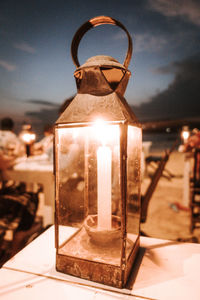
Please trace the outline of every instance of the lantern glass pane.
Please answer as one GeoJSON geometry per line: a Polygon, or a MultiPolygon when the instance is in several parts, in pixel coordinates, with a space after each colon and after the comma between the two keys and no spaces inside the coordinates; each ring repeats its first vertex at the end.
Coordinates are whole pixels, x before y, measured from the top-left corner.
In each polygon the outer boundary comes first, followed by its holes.
{"type": "Polygon", "coordinates": [[[83,220],[84,208],[84,192],[83,194],[84,186],[84,141],[81,137],[81,134],[84,128],[59,128],[58,132],[57,151],[57,171],[59,207],[58,214],[59,219],[59,223],[63,225],[80,222],[83,220]]]}
{"type": "Polygon", "coordinates": [[[56,198],[58,233],[59,231],[59,246],[58,253],[77,257],[81,259],[94,260],[103,263],[107,263],[120,266],[121,258],[121,200],[120,177],[120,134],[119,125],[108,124],[100,122],[96,122],[90,126],[58,128],[56,134],[56,142],[57,194],[56,198]],[[70,231],[74,237],[69,237],[69,231],[62,228],[67,226],[76,227],[70,231]]]}
{"type": "Polygon", "coordinates": [[[127,243],[127,250],[130,245],[128,244],[134,244],[139,234],[140,216],[140,161],[142,142],[141,129],[133,126],[128,126],[128,132],[127,155],[127,238],[128,236],[127,243]]]}

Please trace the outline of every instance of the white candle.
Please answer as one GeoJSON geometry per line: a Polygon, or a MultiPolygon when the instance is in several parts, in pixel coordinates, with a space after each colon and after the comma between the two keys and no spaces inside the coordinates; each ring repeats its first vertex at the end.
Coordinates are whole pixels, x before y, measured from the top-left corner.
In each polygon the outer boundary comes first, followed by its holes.
{"type": "Polygon", "coordinates": [[[98,218],[98,228],[110,229],[112,228],[111,221],[112,212],[111,197],[111,168],[112,156],[111,149],[106,146],[102,146],[98,148],[97,153],[97,186],[98,218]]]}

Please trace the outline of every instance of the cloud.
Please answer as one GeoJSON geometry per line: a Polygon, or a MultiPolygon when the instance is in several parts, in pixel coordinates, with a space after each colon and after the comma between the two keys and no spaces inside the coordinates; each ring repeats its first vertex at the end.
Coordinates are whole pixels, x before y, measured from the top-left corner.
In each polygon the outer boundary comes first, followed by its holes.
{"type": "Polygon", "coordinates": [[[176,74],[176,73],[178,70],[178,64],[180,63],[176,62],[173,62],[167,65],[161,66],[151,71],[155,74],[159,74],[163,75],[168,74],[176,74]]]}
{"type": "Polygon", "coordinates": [[[24,116],[29,118],[33,127],[36,131],[41,137],[43,133],[43,129],[46,124],[54,124],[54,123],[57,119],[59,115],[59,109],[60,105],[52,102],[40,99],[30,99],[23,101],[30,104],[36,104],[38,110],[26,111],[24,115],[24,116]]]}
{"type": "Polygon", "coordinates": [[[197,54],[191,57],[185,59],[181,61],[177,61],[173,62],[168,65],[160,67],[155,70],[155,73],[161,74],[165,74],[174,73],[177,77],[177,74],[186,74],[183,76],[195,76],[195,78],[200,75],[199,73],[200,71],[200,64],[199,66],[200,60],[200,55],[198,52],[197,54]]]}
{"type": "Polygon", "coordinates": [[[16,65],[13,64],[4,60],[0,60],[0,67],[2,67],[6,70],[10,72],[17,70],[16,69],[16,65]]]}
{"type": "Polygon", "coordinates": [[[58,109],[42,109],[38,111],[27,111],[25,114],[25,115],[33,118],[38,120],[42,123],[47,124],[47,123],[51,124],[55,122],[59,115],[58,114],[58,109]]]}
{"type": "Polygon", "coordinates": [[[174,72],[174,79],[168,87],[168,88],[161,92],[151,97],[150,101],[142,104],[134,109],[137,116],[142,120],[152,120],[194,118],[199,118],[200,106],[200,53],[194,56],[181,61],[176,61],[165,68],[160,68],[159,72],[166,75],[166,72],[174,72]]]}
{"type": "Polygon", "coordinates": [[[58,107],[58,105],[52,102],[44,100],[36,99],[27,99],[29,100],[25,100],[25,102],[40,105],[50,106],[54,107],[58,107]]]}
{"type": "MultiPolygon", "coordinates": [[[[148,51],[155,52],[160,50],[164,48],[168,42],[168,38],[167,40],[164,36],[152,34],[150,33],[142,33],[140,34],[134,33],[130,35],[134,36],[133,37],[133,40],[134,52],[148,51]]],[[[121,32],[123,31],[116,33],[113,37],[114,40],[122,40],[127,39],[125,32],[121,32]]]]}
{"type": "Polygon", "coordinates": [[[116,40],[123,40],[127,38],[126,33],[122,31],[118,32],[117,33],[113,35],[113,39],[116,40]]]}
{"type": "Polygon", "coordinates": [[[25,113],[25,117],[29,117],[27,118],[31,119],[31,123],[34,129],[39,137],[42,137],[43,133],[44,126],[48,124],[51,125],[53,125],[58,118],[59,116],[58,109],[60,108],[56,109],[55,108],[53,109],[41,109],[38,111],[28,111],[25,113]]]}
{"type": "Polygon", "coordinates": [[[27,103],[30,103],[40,105],[45,105],[46,107],[42,107],[37,110],[38,111],[31,110],[33,111],[26,111],[24,115],[30,119],[31,119],[31,123],[39,136],[42,136],[43,132],[43,129],[46,124],[54,124],[55,122],[58,118],[61,112],[66,108],[67,104],[69,104],[74,97],[75,96],[70,96],[72,97],[67,98],[61,103],[57,104],[44,100],[38,99],[34,99],[26,100],[27,103]]]}
{"type": "Polygon", "coordinates": [[[31,46],[27,43],[25,42],[18,42],[20,43],[16,43],[13,45],[14,47],[15,48],[28,53],[32,54],[36,53],[36,50],[31,46]]]}
{"type": "Polygon", "coordinates": [[[155,52],[160,50],[164,48],[167,43],[167,39],[161,36],[154,36],[150,34],[144,33],[146,34],[136,34],[134,35],[135,43],[134,42],[135,46],[134,50],[135,52],[148,51],[155,52]]]}
{"type": "Polygon", "coordinates": [[[152,9],[157,11],[166,16],[173,17],[179,16],[187,20],[196,25],[200,26],[200,4],[199,0],[178,0],[174,1],[166,0],[149,0],[150,5],[152,9]]]}

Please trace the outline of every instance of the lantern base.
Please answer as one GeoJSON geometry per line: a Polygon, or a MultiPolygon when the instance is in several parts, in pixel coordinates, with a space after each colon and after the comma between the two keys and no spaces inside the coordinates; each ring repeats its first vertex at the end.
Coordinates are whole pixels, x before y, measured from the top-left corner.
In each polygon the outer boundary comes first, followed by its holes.
{"type": "Polygon", "coordinates": [[[60,272],[78,277],[84,279],[120,288],[124,287],[126,283],[139,247],[139,236],[132,236],[132,242],[127,242],[126,255],[126,264],[122,269],[121,262],[121,239],[119,239],[105,247],[100,246],[92,242],[84,227],[83,227],[78,230],[67,240],[61,245],[57,251],[56,258],[56,270],[60,272]]]}
{"type": "Polygon", "coordinates": [[[121,231],[121,222],[120,217],[113,215],[112,216],[112,227],[109,231],[109,229],[98,228],[97,221],[98,223],[98,216],[96,215],[88,215],[88,216],[85,221],[84,224],[85,229],[91,240],[93,242],[102,246],[108,246],[112,243],[119,239],[120,239],[121,231]]]}
{"type": "Polygon", "coordinates": [[[84,260],[80,260],[79,258],[60,255],[58,253],[56,256],[56,270],[63,273],[84,279],[95,282],[115,287],[119,288],[123,288],[124,286],[121,269],[119,266],[110,265],[106,264],[101,264],[97,262],[84,260]]]}

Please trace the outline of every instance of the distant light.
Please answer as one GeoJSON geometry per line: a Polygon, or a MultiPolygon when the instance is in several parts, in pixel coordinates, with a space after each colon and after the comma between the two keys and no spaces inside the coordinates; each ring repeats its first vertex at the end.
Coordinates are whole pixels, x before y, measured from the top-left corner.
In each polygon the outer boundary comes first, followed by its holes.
{"type": "Polygon", "coordinates": [[[189,136],[189,132],[185,131],[183,133],[183,139],[186,140],[187,140],[189,136]]]}
{"type": "Polygon", "coordinates": [[[30,124],[26,124],[24,125],[23,125],[21,133],[19,134],[19,138],[26,144],[33,144],[35,142],[36,138],[36,134],[32,131],[31,126],[30,124]]]}
{"type": "Polygon", "coordinates": [[[22,135],[22,139],[26,144],[30,144],[35,141],[36,137],[37,136],[33,133],[25,133],[22,135]]]}
{"type": "Polygon", "coordinates": [[[181,138],[182,138],[184,144],[187,143],[188,139],[190,135],[189,127],[187,126],[183,126],[181,134],[181,138]]]}

